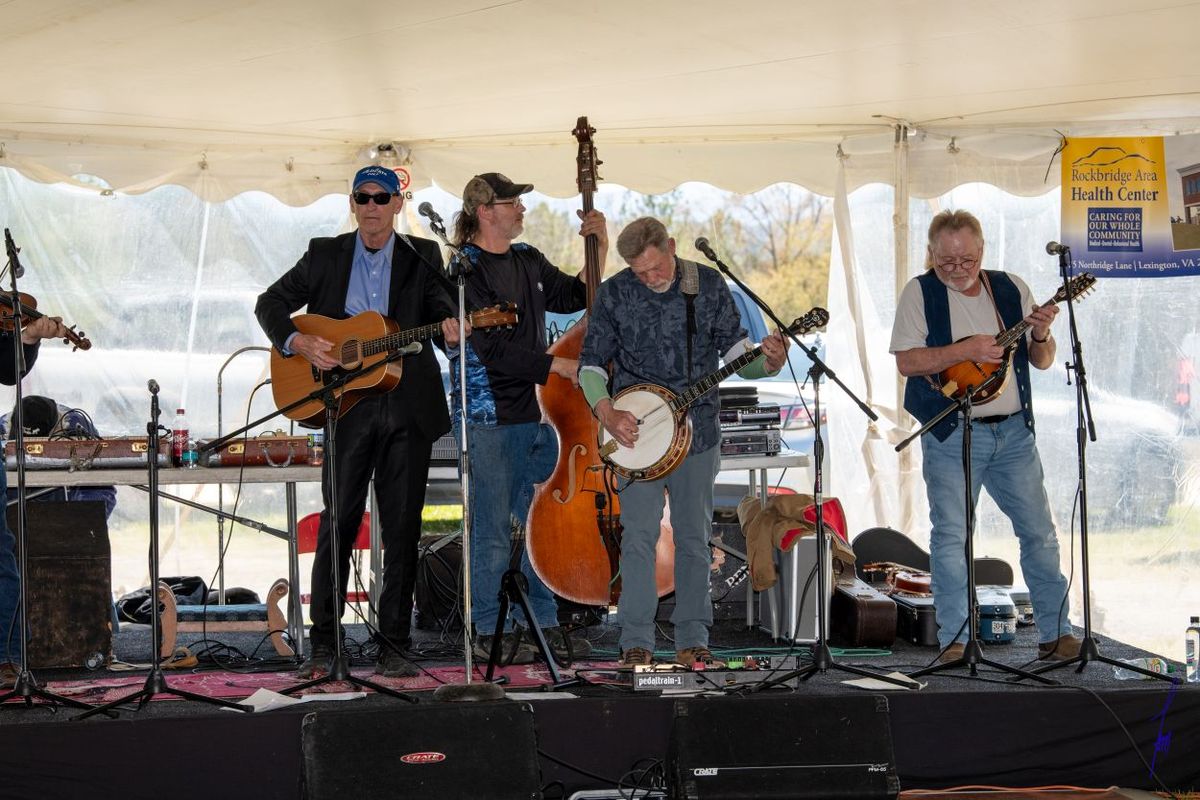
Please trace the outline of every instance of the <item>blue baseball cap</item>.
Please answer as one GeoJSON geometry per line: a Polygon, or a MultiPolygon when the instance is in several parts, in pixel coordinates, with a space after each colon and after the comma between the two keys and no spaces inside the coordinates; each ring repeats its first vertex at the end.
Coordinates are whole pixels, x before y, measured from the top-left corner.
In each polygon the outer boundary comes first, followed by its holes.
{"type": "Polygon", "coordinates": [[[352,186],[352,191],[358,191],[361,186],[368,183],[374,183],[382,187],[390,194],[397,195],[401,192],[399,179],[394,171],[383,166],[373,165],[360,169],[355,175],[352,186]]]}

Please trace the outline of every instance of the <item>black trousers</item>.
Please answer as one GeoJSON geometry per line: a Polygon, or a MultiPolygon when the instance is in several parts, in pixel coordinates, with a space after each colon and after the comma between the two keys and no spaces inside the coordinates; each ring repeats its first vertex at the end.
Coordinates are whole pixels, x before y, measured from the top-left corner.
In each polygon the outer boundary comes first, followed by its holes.
{"type": "Polygon", "coordinates": [[[433,442],[414,427],[393,423],[385,396],[364,399],[337,421],[335,433],[336,473],[337,486],[331,486],[329,459],[323,469],[322,489],[325,507],[322,511],[312,575],[311,643],[335,646],[335,622],[344,612],[353,545],[360,526],[371,478],[374,474],[380,531],[384,552],[383,585],[378,609],[379,631],[387,642],[400,649],[410,644],[410,626],[417,567],[421,520],[433,442]],[[339,523],[339,563],[340,585],[335,597],[332,578],[333,549],[329,523],[329,508],[335,499],[339,523]]]}

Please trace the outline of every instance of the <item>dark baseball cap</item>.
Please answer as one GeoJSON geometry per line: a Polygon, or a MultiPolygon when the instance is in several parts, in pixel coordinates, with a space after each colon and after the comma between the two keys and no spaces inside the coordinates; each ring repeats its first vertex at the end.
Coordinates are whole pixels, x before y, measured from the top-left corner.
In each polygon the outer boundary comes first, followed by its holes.
{"type": "Polygon", "coordinates": [[[532,191],[534,187],[532,184],[517,184],[502,174],[493,172],[476,175],[472,178],[465,187],[463,194],[463,209],[468,214],[473,214],[479,206],[489,204],[499,200],[507,200],[532,191]]]}
{"type": "MultiPolygon", "coordinates": [[[[35,395],[30,395],[23,398],[21,407],[22,411],[22,427],[27,435],[42,437],[49,436],[59,419],[58,407],[54,400],[47,397],[35,395]]],[[[15,406],[9,420],[15,419],[15,406]]]]}

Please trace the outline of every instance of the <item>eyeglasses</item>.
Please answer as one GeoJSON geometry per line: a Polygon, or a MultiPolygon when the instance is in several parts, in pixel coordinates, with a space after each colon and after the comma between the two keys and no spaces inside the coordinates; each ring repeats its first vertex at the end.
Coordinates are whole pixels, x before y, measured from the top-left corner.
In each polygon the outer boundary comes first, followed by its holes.
{"type": "Polygon", "coordinates": [[[510,205],[524,207],[524,203],[520,197],[504,200],[495,200],[488,204],[493,206],[498,205],[510,205]]]}
{"type": "Polygon", "coordinates": [[[946,272],[950,272],[957,269],[970,270],[975,268],[978,264],[980,260],[973,258],[968,258],[957,261],[940,261],[936,262],[936,266],[940,269],[946,272]]]}
{"type": "Polygon", "coordinates": [[[353,201],[359,205],[367,205],[373,200],[376,204],[382,206],[386,205],[390,202],[393,195],[386,192],[371,193],[363,192],[356,192],[352,194],[353,201]]]}

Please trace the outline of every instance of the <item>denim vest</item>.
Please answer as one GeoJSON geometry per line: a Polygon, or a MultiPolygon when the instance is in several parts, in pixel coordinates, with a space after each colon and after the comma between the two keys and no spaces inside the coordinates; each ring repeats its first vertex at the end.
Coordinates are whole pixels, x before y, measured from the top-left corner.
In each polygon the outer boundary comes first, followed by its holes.
{"type": "MultiPolygon", "coordinates": [[[[917,278],[921,286],[928,332],[926,339],[926,347],[942,347],[953,343],[947,288],[931,269],[917,278]]],[[[904,408],[923,425],[943,410],[950,401],[923,376],[912,376],[906,382],[904,408]]],[[[1011,328],[1024,318],[1019,290],[1004,272],[988,270],[987,275],[1005,329],[1011,328]]],[[[1026,426],[1032,431],[1034,427],[1029,376],[1028,350],[1025,337],[1021,337],[1016,347],[1012,365],[1026,426]]],[[[940,441],[945,441],[957,426],[960,418],[958,414],[951,414],[941,420],[930,432],[940,441]]]]}

